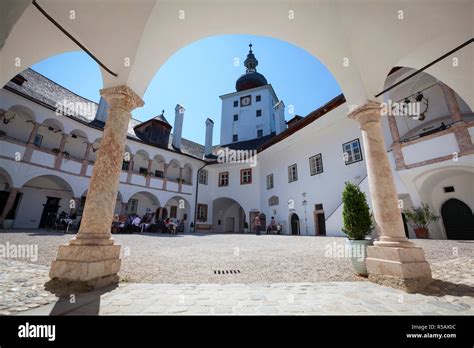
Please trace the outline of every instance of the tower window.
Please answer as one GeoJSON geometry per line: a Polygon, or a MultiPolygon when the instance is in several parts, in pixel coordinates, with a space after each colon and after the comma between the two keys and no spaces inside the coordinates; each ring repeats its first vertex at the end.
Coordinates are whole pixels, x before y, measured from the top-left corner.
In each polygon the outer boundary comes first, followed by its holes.
{"type": "Polygon", "coordinates": [[[238,141],[238,134],[233,134],[233,140],[231,141],[236,142],[238,141]]]}
{"type": "Polygon", "coordinates": [[[238,121],[238,114],[234,114],[233,117],[233,121],[238,121]]]}
{"type": "Polygon", "coordinates": [[[453,186],[447,186],[449,187],[444,187],[444,192],[446,193],[455,192],[455,190],[453,186]]]}
{"type": "Polygon", "coordinates": [[[260,102],[261,100],[261,95],[257,95],[256,98],[256,102],[260,102]]]}
{"type": "Polygon", "coordinates": [[[257,130],[257,137],[259,138],[263,137],[263,130],[261,129],[259,130],[257,130]]]}
{"type": "Polygon", "coordinates": [[[238,107],[238,101],[237,100],[233,102],[233,106],[236,107],[238,107]]]}
{"type": "Polygon", "coordinates": [[[262,111],[263,110],[259,109],[257,110],[256,111],[256,115],[257,117],[262,116],[262,111]]]}

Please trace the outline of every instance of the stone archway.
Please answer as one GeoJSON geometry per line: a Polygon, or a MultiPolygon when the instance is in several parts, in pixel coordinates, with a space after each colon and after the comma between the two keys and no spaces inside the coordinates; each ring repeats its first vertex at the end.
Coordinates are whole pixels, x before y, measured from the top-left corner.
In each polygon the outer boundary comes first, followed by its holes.
{"type": "Polygon", "coordinates": [[[441,208],[441,214],[446,233],[448,239],[463,240],[474,240],[474,217],[471,208],[461,200],[453,198],[451,198],[444,203],[441,208]]]}
{"type": "Polygon", "coordinates": [[[245,212],[242,206],[236,201],[230,198],[224,197],[214,199],[213,204],[213,231],[219,233],[238,233],[244,231],[245,221],[245,212]]]}
{"type": "Polygon", "coordinates": [[[70,210],[70,203],[74,198],[74,192],[72,188],[66,180],[56,175],[41,175],[33,178],[29,180],[22,186],[20,190],[22,198],[18,208],[17,218],[14,227],[17,228],[44,228],[53,227],[55,221],[59,214],[69,214],[70,210]]]}
{"type": "MultiPolygon", "coordinates": [[[[423,13],[420,24],[424,28],[423,35],[410,35],[412,28],[408,26],[396,31],[387,31],[387,39],[381,43],[379,23],[384,23],[391,11],[381,11],[379,6],[354,4],[343,6],[331,3],[323,4],[306,2],[296,5],[296,12],[301,14],[301,20],[292,22],[281,14],[289,12],[286,3],[277,4],[271,12],[265,2],[255,2],[251,12],[239,3],[216,6],[210,12],[208,6],[186,2],[187,21],[168,15],[181,9],[173,1],[154,6],[153,2],[136,9],[137,15],[132,19],[129,15],[132,4],[115,4],[112,18],[106,11],[85,11],[88,5],[78,5],[78,12],[88,13],[88,22],[98,23],[99,27],[90,28],[86,25],[76,25],[74,32],[80,37],[88,40],[87,45],[93,48],[96,56],[125,57],[131,54],[135,57],[133,66],[124,68],[116,59],[113,68],[119,73],[112,77],[103,72],[106,87],[116,86],[101,92],[110,104],[108,126],[104,134],[104,145],[97,159],[91,180],[90,205],[86,206],[86,224],[82,226],[77,240],[71,243],[71,248],[80,248],[92,239],[102,251],[117,249],[108,238],[107,227],[110,223],[120,170],[118,157],[122,155],[130,111],[143,104],[140,98],[153,74],[177,49],[206,36],[240,32],[244,23],[247,32],[259,35],[274,35],[280,39],[298,44],[330,66],[337,79],[347,85],[342,88],[350,105],[360,105],[377,92],[383,71],[391,61],[397,61],[402,51],[414,48],[424,48],[431,39],[444,31],[433,19],[441,10],[449,14],[446,28],[458,28],[457,23],[464,24],[470,20],[470,12],[447,5],[431,10],[420,4],[411,5],[414,13],[423,13]],[[124,23],[130,35],[127,41],[114,30],[110,30],[111,23],[124,23]],[[373,54],[367,47],[381,47],[387,59],[373,54]],[[341,65],[341,58],[346,59],[351,51],[351,67],[341,65]],[[319,28],[330,28],[331,36],[319,28]],[[364,39],[364,45],[356,47],[360,39],[364,39]],[[200,27],[196,21],[210,23],[200,27]],[[168,43],[158,46],[156,40],[168,43]],[[110,173],[108,179],[101,173],[110,173]],[[175,34],[170,40],[169,31],[175,34]],[[100,42],[110,42],[106,47],[100,42]],[[377,21],[366,20],[377,17],[377,21]],[[405,38],[399,42],[396,37],[405,38]]],[[[373,263],[389,253],[388,247],[406,247],[406,254],[419,254],[408,259],[425,260],[421,250],[406,241],[403,235],[401,218],[389,213],[397,211],[396,192],[392,175],[384,176],[390,169],[380,130],[380,109],[373,103],[366,103],[350,115],[360,123],[364,138],[370,189],[374,204],[374,214],[382,232],[382,238],[374,248],[373,263]]],[[[73,49],[74,45],[39,16],[30,4],[15,24],[9,26],[10,32],[5,39],[1,55],[2,61],[13,61],[14,57],[22,56],[24,67],[55,53],[73,49]],[[37,43],[38,50],[31,50],[31,43],[37,43]],[[33,33],[29,29],[32,25],[37,29],[33,33]]],[[[52,268],[51,274],[59,277],[63,273],[52,271],[66,268],[73,264],[63,252],[60,262],[63,267],[52,268]]],[[[96,278],[115,275],[119,268],[118,258],[108,262],[112,271],[105,274],[96,273],[96,278]]],[[[404,260],[385,260],[401,262],[398,272],[380,271],[381,275],[404,277],[404,260]]],[[[5,82],[17,73],[14,65],[7,65],[0,78],[5,82]]],[[[438,49],[447,52],[444,40],[435,50],[419,57],[439,56],[438,49]]],[[[424,261],[420,261],[424,269],[410,278],[426,277],[429,272],[424,261]]],[[[59,2],[54,5],[55,13],[64,13],[66,4],[59,2]]],[[[373,272],[383,268],[379,261],[373,272]]],[[[459,70],[461,75],[464,68],[461,63],[459,70]]],[[[94,263],[104,265],[104,259],[94,263]]],[[[86,254],[91,252],[86,245],[86,254]]]]}

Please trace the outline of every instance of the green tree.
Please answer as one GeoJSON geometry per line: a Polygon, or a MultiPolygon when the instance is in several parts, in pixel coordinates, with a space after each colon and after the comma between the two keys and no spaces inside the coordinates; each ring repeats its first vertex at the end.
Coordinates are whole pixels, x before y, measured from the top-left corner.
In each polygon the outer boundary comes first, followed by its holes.
{"type": "Polygon", "coordinates": [[[349,239],[359,240],[363,240],[372,230],[374,228],[370,211],[366,199],[365,194],[361,191],[359,187],[349,182],[346,182],[344,190],[342,194],[343,210],[343,232],[347,235],[349,239]]]}

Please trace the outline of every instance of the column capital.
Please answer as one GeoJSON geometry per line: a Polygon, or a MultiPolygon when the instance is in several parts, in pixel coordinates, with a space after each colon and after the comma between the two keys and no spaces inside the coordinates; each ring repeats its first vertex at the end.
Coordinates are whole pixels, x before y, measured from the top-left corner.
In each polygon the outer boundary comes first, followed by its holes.
{"type": "Polygon", "coordinates": [[[349,118],[354,120],[360,123],[361,128],[367,124],[376,122],[379,123],[381,118],[381,114],[380,112],[382,107],[380,103],[375,101],[368,101],[368,102],[358,107],[351,111],[348,115],[349,118]]]}
{"type": "Polygon", "coordinates": [[[100,95],[106,100],[110,107],[116,107],[121,108],[128,111],[131,111],[138,107],[142,107],[144,104],[144,102],[132,89],[125,85],[121,85],[123,86],[119,86],[102,89],[100,91],[100,95]]]}

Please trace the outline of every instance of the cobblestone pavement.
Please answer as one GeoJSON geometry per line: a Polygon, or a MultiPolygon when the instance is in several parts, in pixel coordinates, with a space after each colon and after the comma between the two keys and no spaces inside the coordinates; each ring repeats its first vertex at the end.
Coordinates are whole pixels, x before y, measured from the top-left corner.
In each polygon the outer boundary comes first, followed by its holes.
{"type": "Polygon", "coordinates": [[[119,315],[128,314],[132,315],[209,314],[271,314],[358,315],[474,315],[474,261],[469,258],[459,258],[432,264],[434,281],[426,290],[418,294],[408,294],[398,290],[381,286],[368,282],[340,282],[253,284],[150,284],[122,282],[117,288],[60,299],[43,290],[43,284],[47,279],[47,267],[16,261],[0,260],[0,302],[1,314],[6,314],[57,315],[119,315]]]}
{"type": "Polygon", "coordinates": [[[319,283],[243,284],[123,284],[107,293],[87,294],[84,298],[76,297],[74,305],[66,299],[41,308],[28,311],[23,314],[38,315],[58,314],[67,315],[216,315],[224,315],[474,315],[474,299],[468,296],[452,301],[437,297],[420,294],[407,294],[401,291],[367,282],[323,282],[319,283]]]}
{"type": "Polygon", "coordinates": [[[0,260],[0,315],[10,315],[56,301],[56,296],[44,290],[44,283],[49,280],[48,276],[49,268],[45,266],[12,260],[0,260]]]}

